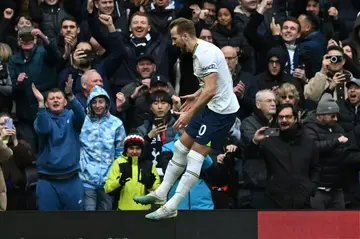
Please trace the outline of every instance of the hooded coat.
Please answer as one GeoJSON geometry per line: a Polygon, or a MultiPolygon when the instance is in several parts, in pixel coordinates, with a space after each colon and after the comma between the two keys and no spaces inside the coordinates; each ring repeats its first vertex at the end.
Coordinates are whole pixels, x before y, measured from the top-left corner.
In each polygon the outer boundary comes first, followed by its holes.
{"type": "Polygon", "coordinates": [[[290,83],[294,85],[301,95],[302,89],[300,82],[296,79],[295,79],[290,75],[286,74],[284,71],[287,58],[282,48],[278,47],[274,47],[269,50],[269,51],[267,55],[267,62],[269,62],[272,57],[276,57],[279,59],[281,66],[280,72],[278,75],[274,76],[271,74],[268,67],[266,71],[256,76],[256,78],[258,85],[258,89],[260,90],[267,89],[271,89],[275,86],[280,86],[285,83],[290,83]]]}
{"type": "Polygon", "coordinates": [[[99,86],[95,86],[88,98],[87,104],[88,106],[88,112],[83,125],[80,136],[80,166],[81,170],[80,175],[85,187],[92,188],[103,188],[110,168],[114,161],[122,155],[124,148],[124,140],[126,136],[125,129],[121,120],[109,113],[110,102],[110,98],[105,90],[99,86]],[[104,114],[100,117],[95,116],[91,107],[92,100],[100,96],[104,96],[107,100],[107,108],[104,114]]]}

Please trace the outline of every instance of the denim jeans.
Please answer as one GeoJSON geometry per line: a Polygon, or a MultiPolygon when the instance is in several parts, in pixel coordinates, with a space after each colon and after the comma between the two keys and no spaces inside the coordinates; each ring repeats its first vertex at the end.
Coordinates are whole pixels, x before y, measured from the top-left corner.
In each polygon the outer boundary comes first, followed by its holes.
{"type": "Polygon", "coordinates": [[[85,188],[84,205],[85,212],[86,211],[93,211],[98,210],[103,211],[112,210],[112,206],[113,200],[112,196],[109,195],[105,193],[104,189],[102,188],[97,189],[85,188]]]}

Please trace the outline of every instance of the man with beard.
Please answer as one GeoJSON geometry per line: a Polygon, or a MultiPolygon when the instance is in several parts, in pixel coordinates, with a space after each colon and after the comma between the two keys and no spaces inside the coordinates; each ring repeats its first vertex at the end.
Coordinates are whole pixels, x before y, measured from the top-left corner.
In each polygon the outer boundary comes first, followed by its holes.
{"type": "Polygon", "coordinates": [[[216,8],[217,10],[216,3],[212,0],[204,0],[201,5],[200,8],[202,9],[204,16],[204,22],[203,22],[205,26],[206,27],[210,29],[214,26],[216,18],[216,8]]]}
{"type": "MultiPolygon", "coordinates": [[[[352,80],[346,83],[348,97],[345,101],[343,100],[338,101],[338,103],[340,110],[338,122],[344,129],[351,145],[349,148],[356,152],[360,152],[360,111],[357,109],[360,105],[360,79],[353,78],[352,80]]],[[[358,167],[354,167],[351,165],[348,167],[346,167],[346,174],[344,174],[344,192],[346,201],[350,201],[349,208],[356,209],[360,209],[360,187],[358,179],[358,175],[359,171],[358,167]]]]}
{"type": "MultiPolygon", "coordinates": [[[[257,130],[252,140],[253,147],[257,147],[265,161],[268,170],[267,181],[267,196],[265,199],[268,209],[299,209],[308,208],[310,203],[310,197],[315,195],[316,189],[315,182],[318,182],[319,174],[321,169],[318,165],[318,152],[314,142],[304,133],[303,126],[298,121],[298,110],[292,104],[285,104],[278,107],[276,116],[279,127],[279,136],[270,136],[268,132],[268,127],[263,127],[257,130]]],[[[271,131],[276,132],[273,128],[271,131]]]]}
{"type": "Polygon", "coordinates": [[[146,215],[146,219],[159,220],[177,217],[177,210],[178,206],[198,180],[202,165],[205,157],[210,153],[212,149],[221,150],[223,141],[227,136],[230,130],[234,124],[239,106],[232,85],[232,79],[223,54],[215,45],[201,40],[196,37],[196,32],[195,27],[192,21],[184,18],[179,18],[170,23],[170,32],[173,45],[193,54],[194,73],[199,79],[201,87],[198,91],[191,95],[183,96],[186,100],[180,112],[178,112],[179,117],[172,127],[178,129],[186,128],[180,139],[176,141],[172,160],[168,164],[162,184],[153,192],[145,196],[133,198],[137,203],[146,204],[166,204],[154,212],[146,215]],[[174,196],[167,202],[167,194],[175,182],[183,172],[186,167],[186,171],[182,176],[177,188],[174,196]]]}
{"type": "Polygon", "coordinates": [[[346,82],[351,81],[352,75],[350,72],[343,69],[345,62],[343,49],[341,47],[333,45],[328,48],[326,53],[323,58],[321,71],[316,73],[316,75],[312,78],[304,88],[304,94],[305,98],[313,101],[318,103],[323,92],[327,92],[333,95],[335,100],[346,100],[347,96],[346,82]]]}
{"type": "Polygon", "coordinates": [[[58,82],[61,89],[65,89],[65,83],[70,74],[74,80],[73,88],[74,94],[82,92],[83,86],[82,88],[81,78],[85,71],[87,71],[91,69],[95,69],[101,76],[105,89],[111,97],[111,93],[108,80],[115,72],[123,55],[122,48],[117,47],[122,37],[120,32],[116,32],[115,27],[112,22],[111,16],[105,15],[101,15],[99,18],[102,23],[108,27],[110,33],[108,37],[107,36],[107,41],[110,47],[109,55],[102,61],[98,64],[94,62],[95,58],[95,54],[91,45],[87,42],[79,42],[76,46],[73,56],[72,66],[65,69],[60,73],[58,82]]]}
{"type": "Polygon", "coordinates": [[[303,54],[307,56],[307,64],[311,66],[310,72],[308,73],[309,77],[314,76],[317,71],[321,69],[321,60],[326,50],[326,45],[325,38],[319,30],[319,26],[320,22],[316,15],[312,12],[307,12],[302,14],[297,18],[301,26],[301,43],[302,49],[304,53],[303,54]]]}
{"type": "Polygon", "coordinates": [[[311,207],[314,209],[344,209],[345,207],[344,196],[342,188],[342,169],[341,165],[344,161],[345,155],[345,145],[349,139],[344,136],[345,132],[343,128],[337,123],[337,116],[339,112],[339,107],[330,94],[325,93],[319,102],[316,111],[316,115],[314,114],[304,121],[305,134],[314,140],[316,146],[319,152],[319,163],[322,168],[319,181],[317,184],[317,192],[315,197],[311,198],[311,207]]]}
{"type": "Polygon", "coordinates": [[[360,125],[360,112],[359,108],[360,104],[360,79],[357,79],[353,78],[352,80],[346,83],[347,92],[348,98],[344,101],[338,101],[339,106],[340,108],[340,112],[338,120],[339,124],[343,127],[346,132],[349,132],[354,129],[355,126],[360,125]]]}

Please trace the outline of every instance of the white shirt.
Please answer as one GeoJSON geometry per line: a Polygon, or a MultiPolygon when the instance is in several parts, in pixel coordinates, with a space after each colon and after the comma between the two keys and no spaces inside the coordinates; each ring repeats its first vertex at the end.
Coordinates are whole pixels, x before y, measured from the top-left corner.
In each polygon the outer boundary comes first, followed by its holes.
{"type": "Polygon", "coordinates": [[[213,44],[199,39],[197,44],[194,49],[193,54],[193,62],[194,74],[200,81],[200,86],[203,86],[204,82],[202,81],[204,78],[212,73],[217,73],[216,82],[216,93],[214,97],[209,101],[207,105],[209,109],[217,113],[222,114],[229,114],[237,112],[240,107],[236,96],[233,90],[233,81],[224,56],[221,50],[213,44]]]}

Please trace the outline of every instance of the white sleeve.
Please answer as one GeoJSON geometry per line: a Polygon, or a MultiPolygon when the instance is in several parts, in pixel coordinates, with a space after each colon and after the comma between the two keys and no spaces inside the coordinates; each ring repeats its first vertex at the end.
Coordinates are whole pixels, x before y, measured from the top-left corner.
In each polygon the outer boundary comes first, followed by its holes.
{"type": "Polygon", "coordinates": [[[201,69],[200,72],[201,75],[197,76],[200,78],[203,78],[207,76],[212,73],[217,73],[218,71],[219,66],[217,58],[218,58],[216,54],[208,51],[204,52],[202,52],[201,55],[198,55],[197,58],[200,69],[201,69]]]}

